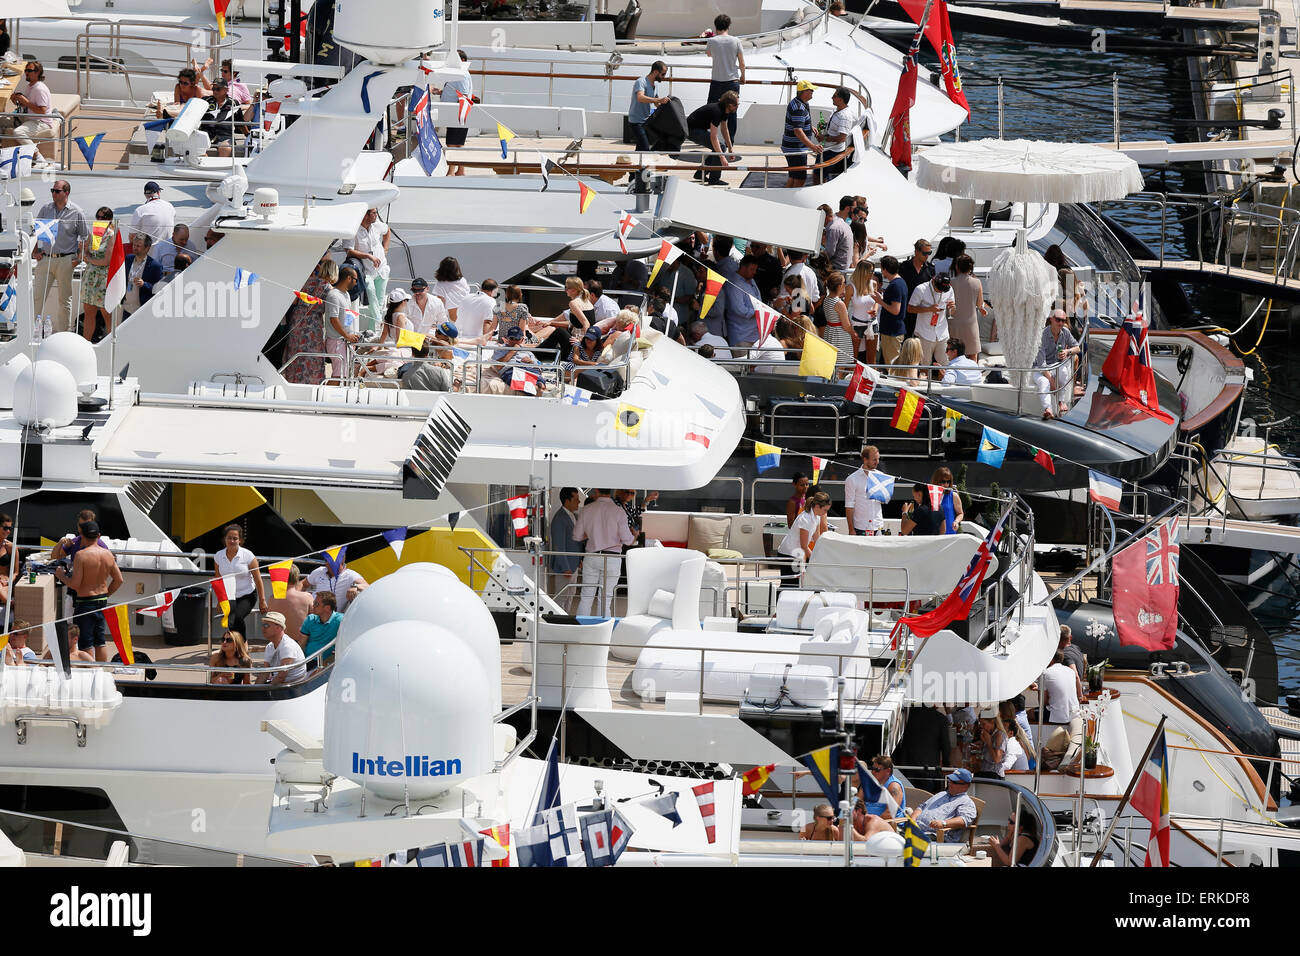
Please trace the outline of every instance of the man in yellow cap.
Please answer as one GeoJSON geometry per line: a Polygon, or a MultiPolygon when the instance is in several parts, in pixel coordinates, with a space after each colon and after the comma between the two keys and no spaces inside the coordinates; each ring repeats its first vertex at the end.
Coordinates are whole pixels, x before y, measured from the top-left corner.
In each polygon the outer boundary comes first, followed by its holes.
{"type": "Polygon", "coordinates": [[[796,86],[796,94],[787,107],[781,147],[789,167],[786,188],[802,186],[806,183],[809,153],[820,154],[823,148],[812,136],[813,129],[809,104],[815,88],[808,80],[799,80],[796,86]]]}

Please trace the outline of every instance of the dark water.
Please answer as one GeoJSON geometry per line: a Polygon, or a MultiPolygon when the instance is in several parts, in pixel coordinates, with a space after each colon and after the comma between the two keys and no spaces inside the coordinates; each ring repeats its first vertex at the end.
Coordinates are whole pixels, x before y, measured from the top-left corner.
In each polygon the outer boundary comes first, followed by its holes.
{"type": "MultiPolygon", "coordinates": [[[[1003,77],[1003,136],[1013,138],[1095,142],[1113,142],[1112,73],[1120,75],[1121,138],[1126,141],[1151,139],[1177,141],[1194,138],[1194,132],[1177,122],[1196,117],[1186,58],[1159,52],[1102,52],[1041,46],[1030,42],[966,34],[958,37],[959,63],[973,118],[961,131],[964,139],[998,136],[997,77],[1003,77]]],[[[1245,360],[1255,372],[1255,384],[1243,414],[1262,424],[1281,421],[1270,437],[1287,454],[1300,454],[1300,360],[1295,356],[1286,320],[1275,310],[1264,338],[1245,360]]],[[[1300,570],[1293,568],[1242,592],[1277,644],[1282,694],[1300,694],[1300,570]]],[[[1197,324],[1236,329],[1259,300],[1212,289],[1188,290],[1197,324]]],[[[1224,177],[1205,177],[1197,170],[1144,170],[1148,190],[1203,194],[1227,183],[1224,177]]],[[[1112,206],[1105,211],[1153,247],[1160,238],[1159,215],[1151,208],[1112,206]]],[[[1192,225],[1172,229],[1166,237],[1166,255],[1178,256],[1196,248],[1192,225]]],[[[1233,340],[1235,352],[1249,352],[1257,345],[1265,309],[1233,340]]]]}

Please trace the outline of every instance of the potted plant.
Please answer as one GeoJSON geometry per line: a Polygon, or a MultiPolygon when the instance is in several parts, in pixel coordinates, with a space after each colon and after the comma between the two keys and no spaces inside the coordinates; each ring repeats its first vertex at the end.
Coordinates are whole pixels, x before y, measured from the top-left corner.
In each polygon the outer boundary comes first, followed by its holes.
{"type": "Polygon", "coordinates": [[[1086,735],[1084,745],[1084,769],[1089,770],[1097,768],[1099,743],[1093,736],[1086,735]]]}
{"type": "Polygon", "coordinates": [[[1103,689],[1104,681],[1104,671],[1109,665],[1108,659],[1105,659],[1096,664],[1089,666],[1087,670],[1088,688],[1090,692],[1099,692],[1103,689]]]}

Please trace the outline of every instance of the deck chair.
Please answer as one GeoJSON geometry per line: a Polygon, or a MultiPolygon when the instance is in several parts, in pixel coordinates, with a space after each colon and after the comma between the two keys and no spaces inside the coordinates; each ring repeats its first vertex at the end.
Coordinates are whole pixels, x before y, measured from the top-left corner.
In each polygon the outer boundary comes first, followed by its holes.
{"type": "Polygon", "coordinates": [[[975,806],[976,810],[976,814],[975,818],[967,829],[969,832],[967,842],[969,850],[973,853],[975,846],[976,832],[980,822],[985,805],[985,801],[972,796],[971,799],[975,806]]]}
{"type": "Polygon", "coordinates": [[[933,794],[920,788],[910,787],[905,787],[904,790],[908,808],[914,808],[920,806],[924,801],[930,798],[933,794]]]}

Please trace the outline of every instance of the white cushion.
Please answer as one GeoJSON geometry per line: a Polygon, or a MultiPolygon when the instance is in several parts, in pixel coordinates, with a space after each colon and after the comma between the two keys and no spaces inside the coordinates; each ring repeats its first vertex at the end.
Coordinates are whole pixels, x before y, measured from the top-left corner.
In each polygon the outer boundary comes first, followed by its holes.
{"type": "Polygon", "coordinates": [[[780,592],[778,597],[776,615],[776,626],[781,629],[812,630],[827,609],[852,608],[856,606],[856,596],[850,593],[838,593],[819,591],[806,591],[787,590],[780,592]]]}
{"type": "Polygon", "coordinates": [[[648,611],[649,616],[668,619],[673,617],[674,596],[673,592],[663,589],[658,589],[653,594],[649,602],[648,611]]]}

